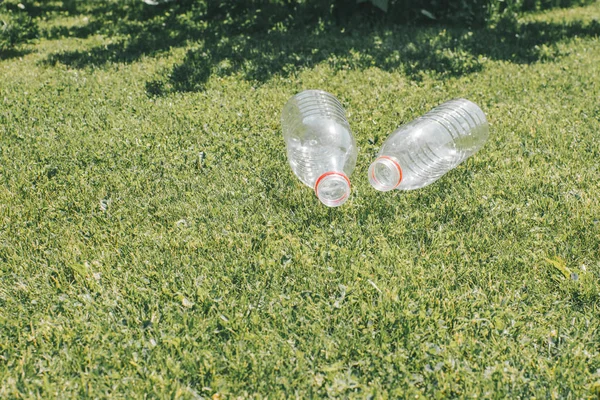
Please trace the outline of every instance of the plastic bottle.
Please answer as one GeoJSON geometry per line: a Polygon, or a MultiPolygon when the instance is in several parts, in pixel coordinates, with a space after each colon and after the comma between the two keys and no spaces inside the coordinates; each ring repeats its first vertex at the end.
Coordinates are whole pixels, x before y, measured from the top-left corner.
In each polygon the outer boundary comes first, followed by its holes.
{"type": "Polygon", "coordinates": [[[368,174],[371,185],[379,191],[388,191],[393,189],[410,190],[421,188],[433,183],[482,148],[489,136],[489,126],[483,111],[473,102],[463,99],[455,99],[442,104],[414,121],[400,127],[390,135],[381,148],[377,159],[371,164],[368,174]]]}
{"type": "Polygon", "coordinates": [[[346,118],[345,111],[340,103],[332,94],[319,90],[308,90],[300,93],[291,98],[284,107],[281,118],[284,137],[286,145],[289,164],[297,177],[305,184],[314,189],[317,196],[322,203],[330,207],[341,206],[348,198],[351,190],[349,177],[356,165],[357,151],[356,143],[346,118]]]}

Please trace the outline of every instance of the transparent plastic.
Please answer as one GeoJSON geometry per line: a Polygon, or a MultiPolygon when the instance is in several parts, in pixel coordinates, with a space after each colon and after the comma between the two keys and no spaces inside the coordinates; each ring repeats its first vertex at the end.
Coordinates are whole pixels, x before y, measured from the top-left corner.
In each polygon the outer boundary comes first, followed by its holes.
{"type": "Polygon", "coordinates": [[[317,196],[322,203],[330,207],[339,206],[346,202],[350,194],[350,182],[349,177],[355,168],[357,155],[357,148],[343,108],[339,101],[331,94],[318,90],[308,90],[300,93],[291,98],[284,107],[281,118],[284,138],[286,145],[289,164],[297,177],[305,184],[314,189],[317,196]]]}
{"type": "Polygon", "coordinates": [[[395,189],[404,190],[411,190],[424,187],[434,182],[482,148],[489,136],[489,126],[483,111],[473,102],[463,99],[455,99],[442,104],[414,121],[400,127],[390,135],[381,148],[377,159],[371,164],[368,174],[371,185],[377,190],[386,191],[395,189]]]}

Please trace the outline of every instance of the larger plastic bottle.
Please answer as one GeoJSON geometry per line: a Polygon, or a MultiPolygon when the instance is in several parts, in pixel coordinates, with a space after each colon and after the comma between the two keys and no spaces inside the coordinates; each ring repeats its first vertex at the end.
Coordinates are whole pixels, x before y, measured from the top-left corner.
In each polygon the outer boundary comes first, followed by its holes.
{"type": "Polygon", "coordinates": [[[350,182],[349,177],[356,166],[357,147],[346,117],[344,109],[340,103],[332,94],[319,90],[306,90],[292,97],[283,108],[281,120],[289,163],[296,176],[305,184],[314,189],[317,196],[322,203],[330,207],[339,206],[346,202],[350,194],[350,182]]]}
{"type": "Polygon", "coordinates": [[[393,189],[406,190],[418,189],[433,183],[483,147],[489,136],[489,126],[483,111],[473,102],[463,99],[455,99],[442,104],[414,121],[400,127],[390,135],[381,148],[377,159],[371,164],[368,174],[371,185],[377,190],[388,191],[393,189]]]}

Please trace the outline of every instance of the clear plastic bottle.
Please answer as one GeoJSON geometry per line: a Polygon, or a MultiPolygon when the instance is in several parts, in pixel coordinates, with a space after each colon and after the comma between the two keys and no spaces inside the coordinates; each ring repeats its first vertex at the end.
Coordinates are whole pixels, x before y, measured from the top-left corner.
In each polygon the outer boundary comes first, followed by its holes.
{"type": "Polygon", "coordinates": [[[340,103],[332,94],[318,90],[308,90],[300,93],[291,98],[284,107],[281,117],[284,137],[286,144],[289,163],[296,176],[305,184],[314,189],[317,196],[322,203],[330,207],[340,206],[348,199],[350,192],[350,182],[349,177],[356,165],[357,151],[356,143],[346,118],[345,111],[340,103]]]}
{"type": "Polygon", "coordinates": [[[371,185],[377,190],[388,191],[393,189],[410,190],[424,187],[434,182],[482,148],[489,136],[489,126],[483,111],[473,102],[463,99],[455,99],[442,104],[414,121],[400,127],[390,135],[381,148],[377,159],[371,164],[368,174],[371,185]]]}

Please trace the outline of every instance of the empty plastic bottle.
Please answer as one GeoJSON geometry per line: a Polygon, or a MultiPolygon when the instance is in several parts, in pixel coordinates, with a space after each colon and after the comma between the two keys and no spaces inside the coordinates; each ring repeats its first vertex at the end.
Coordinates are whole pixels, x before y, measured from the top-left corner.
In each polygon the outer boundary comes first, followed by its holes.
{"type": "Polygon", "coordinates": [[[418,189],[433,183],[483,147],[489,136],[489,126],[483,111],[473,102],[463,99],[455,99],[442,104],[414,121],[400,127],[390,135],[381,148],[377,159],[371,164],[368,174],[371,185],[377,190],[388,191],[393,189],[406,190],[418,189]]]}
{"type": "Polygon", "coordinates": [[[345,111],[340,103],[332,94],[318,90],[308,90],[300,93],[291,98],[284,107],[281,117],[289,164],[297,177],[305,184],[314,189],[317,196],[322,203],[330,207],[335,207],[341,205],[348,199],[350,192],[350,182],[349,177],[356,165],[357,151],[356,143],[346,118],[345,111]]]}

